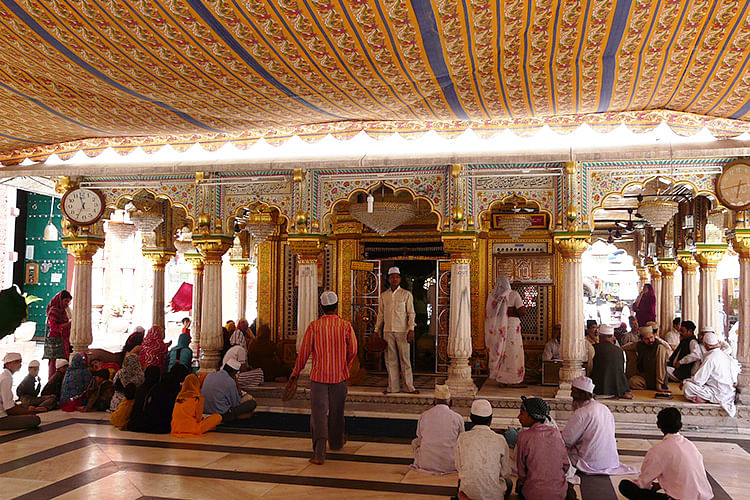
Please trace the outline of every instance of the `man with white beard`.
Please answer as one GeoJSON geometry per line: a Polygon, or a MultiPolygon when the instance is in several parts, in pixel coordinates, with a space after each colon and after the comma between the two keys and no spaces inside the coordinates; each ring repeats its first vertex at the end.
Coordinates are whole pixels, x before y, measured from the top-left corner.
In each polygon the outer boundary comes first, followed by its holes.
{"type": "Polygon", "coordinates": [[[682,387],[686,398],[695,403],[716,403],[721,405],[732,418],[736,415],[735,401],[737,377],[740,370],[737,362],[721,349],[720,340],[714,332],[707,332],[703,337],[702,343],[706,351],[705,356],[698,371],[690,378],[683,382],[682,387]]]}

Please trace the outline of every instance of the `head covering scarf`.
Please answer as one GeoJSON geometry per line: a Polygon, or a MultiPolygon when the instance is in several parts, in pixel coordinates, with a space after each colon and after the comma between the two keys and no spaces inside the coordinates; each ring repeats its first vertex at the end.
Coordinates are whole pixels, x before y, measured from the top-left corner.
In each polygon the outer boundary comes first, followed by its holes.
{"type": "Polygon", "coordinates": [[[176,398],[180,390],[180,384],[176,376],[172,373],[165,373],[161,378],[157,385],[151,390],[144,407],[144,417],[145,428],[141,431],[155,433],[170,433],[172,416],[176,398]]]}
{"type": "Polygon", "coordinates": [[[201,397],[200,387],[200,383],[198,377],[194,374],[190,374],[185,378],[181,389],[177,397],[177,400],[183,400],[191,398],[197,398],[201,397]]]}
{"type": "Polygon", "coordinates": [[[70,363],[67,369],[62,383],[60,399],[61,405],[77,397],[81,396],[85,393],[92,378],[92,375],[88,368],[86,358],[83,353],[78,352],[74,354],[70,363]]]}
{"type": "MultiPolygon", "coordinates": [[[[144,383],[145,377],[137,354],[130,354],[125,356],[122,367],[115,375],[113,382],[117,387],[117,381],[119,381],[123,388],[131,384],[139,386],[144,383]]],[[[115,390],[109,407],[112,411],[116,410],[120,403],[124,398],[124,391],[115,390]]]]}
{"type": "Polygon", "coordinates": [[[168,347],[163,340],[163,333],[161,327],[154,325],[148,332],[143,341],[139,355],[139,359],[142,367],[156,366],[162,371],[166,363],[166,358],[168,347]]]}
{"type": "Polygon", "coordinates": [[[636,306],[632,307],[636,312],[636,318],[638,321],[639,325],[645,325],[651,321],[655,321],[656,317],[656,297],[652,286],[648,284],[644,286],[644,290],[636,306]]]}
{"type": "Polygon", "coordinates": [[[145,419],[144,412],[144,408],[147,400],[153,388],[158,384],[160,377],[160,369],[156,366],[148,366],[144,372],[144,383],[137,389],[132,410],[130,419],[126,428],[131,431],[139,431],[143,429],[145,419]]]}
{"type": "Polygon", "coordinates": [[[551,420],[550,415],[550,408],[547,402],[540,398],[532,397],[534,398],[527,398],[523,395],[522,398],[521,409],[525,411],[532,418],[539,422],[545,423],[551,420]]]}
{"type": "Polygon", "coordinates": [[[144,339],[144,335],[145,331],[143,327],[137,326],[134,331],[127,339],[125,344],[123,348],[123,352],[126,353],[130,352],[135,347],[142,344],[144,339]]]}
{"type": "Polygon", "coordinates": [[[180,363],[176,363],[170,370],[169,372],[176,377],[179,383],[182,383],[188,374],[190,373],[190,369],[186,366],[180,363]]]}
{"type": "MultiPolygon", "coordinates": [[[[51,336],[56,337],[61,336],[62,332],[66,327],[61,326],[65,323],[69,321],[67,310],[63,303],[63,293],[68,291],[63,290],[55,295],[46,308],[47,320],[47,327],[49,328],[51,336]]],[[[67,328],[69,331],[69,326],[67,328]]]]}
{"type": "MultiPolygon", "coordinates": [[[[485,340],[487,349],[492,351],[503,352],[505,348],[505,343],[504,336],[500,332],[506,332],[508,327],[508,309],[507,300],[511,291],[511,287],[507,276],[502,275],[498,277],[493,290],[489,295],[486,303],[485,331],[485,340]]],[[[495,378],[497,373],[491,373],[490,378],[495,378]]],[[[491,372],[496,371],[497,367],[491,367],[491,372]]]]}

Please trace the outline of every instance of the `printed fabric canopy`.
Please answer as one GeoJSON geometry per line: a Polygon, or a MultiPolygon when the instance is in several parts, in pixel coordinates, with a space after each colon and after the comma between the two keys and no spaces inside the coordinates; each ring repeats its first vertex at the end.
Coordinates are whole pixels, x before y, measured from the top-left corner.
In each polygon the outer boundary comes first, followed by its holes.
{"type": "Polygon", "coordinates": [[[168,143],[183,151],[197,142],[210,151],[230,141],[244,149],[262,137],[274,145],[296,135],[311,142],[329,134],[344,139],[363,131],[375,137],[396,132],[410,138],[432,130],[448,136],[470,129],[486,137],[507,128],[526,135],[545,125],[564,133],[584,123],[606,131],[624,123],[635,131],[648,130],[665,121],[677,133],[690,136],[705,127],[716,136],[731,137],[750,130],[750,2],[731,0],[567,0],[530,2],[510,0],[135,0],[0,0],[0,161],[7,165],[29,158],[40,160],[55,152],[65,159],[80,149],[93,156],[110,145],[123,155],[138,145],[151,152],[168,143]]]}

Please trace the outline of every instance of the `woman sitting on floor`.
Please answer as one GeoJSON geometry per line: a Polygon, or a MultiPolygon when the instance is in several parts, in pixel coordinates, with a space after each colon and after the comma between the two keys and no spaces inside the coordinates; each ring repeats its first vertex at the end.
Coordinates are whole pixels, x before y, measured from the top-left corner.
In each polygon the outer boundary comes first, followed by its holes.
{"type": "Polygon", "coordinates": [[[144,383],[137,389],[130,418],[127,424],[127,430],[131,431],[140,432],[147,424],[144,410],[147,401],[153,388],[158,384],[160,376],[160,371],[158,367],[154,366],[149,366],[144,372],[144,383]]]}
{"type": "Polygon", "coordinates": [[[200,385],[198,377],[194,374],[190,374],[185,379],[181,390],[177,397],[172,414],[171,429],[172,434],[180,437],[199,436],[215,428],[222,420],[222,416],[218,414],[213,414],[203,418],[203,410],[205,401],[200,392],[200,385]]]}
{"type": "Polygon", "coordinates": [[[132,383],[137,387],[144,383],[144,375],[138,356],[134,354],[127,354],[124,360],[122,368],[116,373],[113,380],[114,388],[114,393],[110,405],[110,411],[116,411],[124,397],[124,390],[127,385],[132,383]]]}
{"type": "Polygon", "coordinates": [[[92,373],[93,377],[89,384],[86,395],[87,402],[82,411],[104,411],[108,409],[114,392],[114,388],[112,383],[109,379],[109,371],[105,368],[92,373]]]}
{"type": "Polygon", "coordinates": [[[150,366],[157,366],[160,371],[164,371],[166,364],[166,360],[168,349],[171,344],[171,340],[168,344],[164,342],[164,332],[160,326],[154,325],[148,332],[142,343],[139,355],[141,366],[145,369],[150,366]]]}
{"type": "Polygon", "coordinates": [[[177,377],[173,371],[162,375],[159,383],[154,386],[146,400],[143,412],[143,424],[138,431],[143,432],[159,434],[167,434],[171,432],[171,421],[176,398],[180,390],[180,385],[177,377]]]}
{"type": "Polygon", "coordinates": [[[65,374],[62,385],[59,405],[61,410],[70,412],[86,405],[86,398],[87,390],[92,379],[92,375],[88,368],[85,354],[79,352],[74,354],[65,374]]]}
{"type": "Polygon", "coordinates": [[[124,399],[122,399],[115,411],[110,415],[110,423],[114,426],[120,428],[125,428],[127,425],[130,418],[135,400],[135,396],[137,389],[136,385],[133,383],[129,383],[124,389],[124,399]]]}

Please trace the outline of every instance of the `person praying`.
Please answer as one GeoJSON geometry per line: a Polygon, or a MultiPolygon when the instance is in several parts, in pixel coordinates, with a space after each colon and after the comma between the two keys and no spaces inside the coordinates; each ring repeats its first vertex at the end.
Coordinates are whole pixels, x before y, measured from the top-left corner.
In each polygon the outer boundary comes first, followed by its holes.
{"type": "MultiPolygon", "coordinates": [[[[618,475],[633,474],[638,471],[634,468],[620,463],[615,436],[615,420],[610,410],[604,405],[593,399],[595,386],[593,380],[584,376],[579,376],[572,381],[572,391],[574,413],[562,431],[562,436],[569,455],[571,464],[579,471],[585,474],[604,475],[618,475]]],[[[618,364],[622,365],[622,355],[618,364]]]]}
{"type": "Polygon", "coordinates": [[[213,429],[222,422],[222,416],[219,414],[211,414],[204,417],[204,407],[205,399],[201,394],[200,383],[198,377],[194,374],[190,374],[185,379],[183,383],[182,388],[177,396],[172,413],[171,430],[171,434],[179,437],[200,436],[213,429]]]}
{"type": "Polygon", "coordinates": [[[164,343],[164,333],[162,328],[157,325],[153,325],[144,338],[139,354],[139,358],[141,365],[144,370],[150,366],[157,366],[160,371],[164,371],[166,364],[166,358],[168,349],[172,342],[164,343]]]}
{"type": "Polygon", "coordinates": [[[560,345],[562,325],[561,323],[557,323],[553,328],[552,332],[552,336],[545,345],[542,356],[543,361],[561,360],[560,349],[560,345]]]}
{"type": "Polygon", "coordinates": [[[671,393],[667,384],[667,365],[670,353],[670,347],[665,341],[655,336],[651,326],[644,326],[639,329],[640,341],[625,346],[624,350],[635,357],[637,373],[629,378],[628,383],[632,389],[648,389],[657,391],[657,395],[671,393]]]}
{"type": "Polygon", "coordinates": [[[519,293],[512,289],[507,276],[502,275],[497,278],[495,285],[486,302],[485,323],[485,342],[489,356],[489,378],[498,382],[501,386],[522,387],[525,374],[525,362],[523,344],[521,333],[520,318],[526,311],[519,293]]]}
{"type": "Polygon", "coordinates": [[[57,399],[53,394],[41,395],[42,387],[40,378],[38,376],[40,365],[38,360],[32,360],[28,366],[28,373],[16,389],[16,393],[22,405],[27,408],[31,407],[44,408],[44,411],[52,410],[57,407],[57,399]]]}
{"type": "Polygon", "coordinates": [[[12,379],[13,374],[20,370],[22,363],[22,357],[20,353],[13,352],[9,352],[4,355],[3,362],[4,368],[0,374],[0,430],[11,430],[28,429],[39,426],[41,422],[40,418],[35,413],[47,410],[34,406],[25,407],[16,404],[12,389],[13,382],[12,379]]]}
{"type": "Polygon", "coordinates": [[[181,333],[178,338],[177,345],[168,351],[167,370],[171,370],[176,363],[179,363],[192,370],[193,350],[189,347],[190,341],[190,335],[185,333],[181,333]]]}
{"type": "Polygon", "coordinates": [[[123,366],[115,375],[113,379],[113,386],[114,390],[110,404],[110,410],[114,411],[118,409],[120,404],[125,396],[124,391],[127,386],[132,383],[137,387],[141,385],[145,381],[144,373],[141,367],[138,355],[132,353],[126,355],[123,361],[123,366]]]}
{"type": "Polygon", "coordinates": [[[731,417],[735,417],[736,413],[735,399],[737,379],[740,368],[737,362],[721,349],[720,341],[717,334],[708,331],[703,337],[703,345],[706,350],[706,354],[700,367],[694,375],[682,383],[683,392],[686,398],[695,403],[713,403],[720,404],[731,417]]]}
{"type": "Polygon", "coordinates": [[[464,420],[459,414],[450,409],[451,399],[450,391],[447,385],[435,385],[434,407],[422,413],[418,421],[416,437],[412,442],[414,453],[414,462],[410,467],[420,471],[441,474],[456,472],[455,457],[455,447],[460,435],[464,432],[464,420]]]}
{"type": "Polygon", "coordinates": [[[689,320],[681,322],[679,333],[680,340],[670,356],[667,369],[670,380],[681,381],[690,377],[697,369],[696,365],[698,356],[702,356],[698,345],[699,343],[695,335],[696,325],[689,320]],[[691,352],[696,354],[691,356],[691,352]]]}
{"type": "Polygon", "coordinates": [[[86,405],[87,400],[86,398],[89,385],[93,377],[89,369],[85,353],[77,352],[73,356],[65,374],[62,384],[59,406],[64,411],[73,411],[81,407],[86,405]]]}
{"type": "Polygon", "coordinates": [[[614,329],[608,325],[603,325],[599,330],[600,341],[594,347],[594,353],[590,375],[596,389],[595,394],[600,395],[614,396],[618,398],[632,399],[633,397],[625,372],[625,354],[622,348],[615,345],[614,329]]]}
{"type": "Polygon", "coordinates": [[[42,390],[41,395],[44,396],[53,395],[59,403],[62,388],[62,384],[68,365],[68,361],[64,359],[57,359],[55,362],[56,370],[54,376],[50,378],[42,390]]]}

